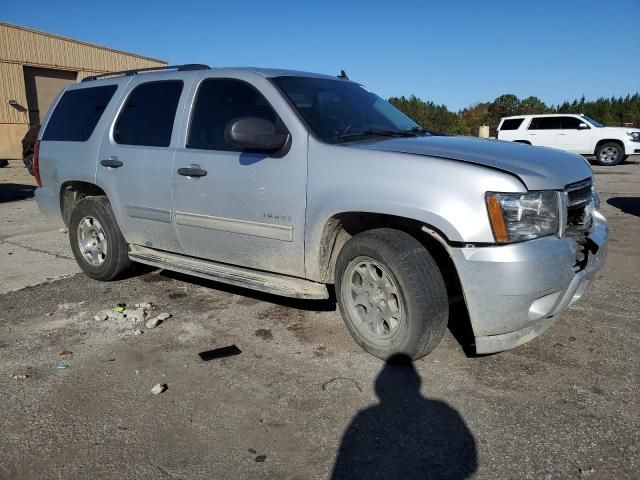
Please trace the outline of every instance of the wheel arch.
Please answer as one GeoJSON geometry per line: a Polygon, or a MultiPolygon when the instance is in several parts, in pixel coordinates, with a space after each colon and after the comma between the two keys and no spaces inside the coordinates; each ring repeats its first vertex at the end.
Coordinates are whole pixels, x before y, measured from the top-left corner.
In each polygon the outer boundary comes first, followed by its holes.
{"type": "Polygon", "coordinates": [[[344,246],[350,238],[359,233],[369,230],[380,228],[391,228],[406,232],[418,239],[429,250],[437,245],[445,251],[451,241],[440,227],[434,225],[418,219],[390,214],[358,211],[346,211],[331,215],[324,223],[318,244],[316,248],[315,261],[315,272],[307,276],[313,276],[315,280],[321,281],[325,283],[333,283],[335,264],[337,257],[344,246]]]}
{"type": "Polygon", "coordinates": [[[607,143],[614,143],[620,146],[622,150],[622,156],[626,155],[624,144],[623,140],[612,138],[614,139],[605,139],[599,140],[596,144],[594,152],[594,154],[597,154],[598,149],[603,145],[607,143]]]}
{"type": "Polygon", "coordinates": [[[75,180],[71,180],[61,184],[59,193],[60,209],[64,223],[68,225],[74,206],[83,199],[89,196],[104,196],[108,198],[106,192],[101,188],[95,184],[90,182],[75,180]]]}

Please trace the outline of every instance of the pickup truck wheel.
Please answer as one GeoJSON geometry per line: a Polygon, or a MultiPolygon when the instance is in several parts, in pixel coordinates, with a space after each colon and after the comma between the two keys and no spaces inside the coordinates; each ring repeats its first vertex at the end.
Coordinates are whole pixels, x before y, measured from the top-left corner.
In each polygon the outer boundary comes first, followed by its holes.
{"type": "Polygon", "coordinates": [[[444,281],[436,263],[423,245],[407,233],[391,229],[375,229],[358,234],[348,241],[340,253],[336,265],[336,291],[339,307],[346,325],[353,338],[364,350],[377,357],[385,360],[399,352],[415,359],[428,354],[439,344],[446,330],[448,318],[448,300],[444,281]]]}
{"type": "Polygon", "coordinates": [[[103,281],[108,281],[116,278],[128,268],[132,263],[128,257],[128,246],[118,226],[109,203],[106,197],[97,196],[84,198],[76,205],[71,214],[68,228],[71,247],[75,258],[83,272],[91,278],[103,281]]]}
{"type": "Polygon", "coordinates": [[[596,151],[596,159],[599,164],[605,166],[614,166],[622,163],[625,158],[624,149],[620,144],[613,142],[607,142],[599,146],[596,151]]]}

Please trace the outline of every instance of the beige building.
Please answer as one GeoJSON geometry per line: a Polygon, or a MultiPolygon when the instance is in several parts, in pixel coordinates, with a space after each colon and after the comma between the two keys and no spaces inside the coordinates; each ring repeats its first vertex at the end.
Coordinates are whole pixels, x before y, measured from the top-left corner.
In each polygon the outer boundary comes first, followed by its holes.
{"type": "Polygon", "coordinates": [[[87,43],[40,31],[0,22],[0,159],[22,158],[22,149],[21,142],[30,125],[37,124],[44,118],[51,103],[59,91],[70,83],[78,81],[87,76],[109,72],[140,68],[163,66],[167,62],[87,43]]]}

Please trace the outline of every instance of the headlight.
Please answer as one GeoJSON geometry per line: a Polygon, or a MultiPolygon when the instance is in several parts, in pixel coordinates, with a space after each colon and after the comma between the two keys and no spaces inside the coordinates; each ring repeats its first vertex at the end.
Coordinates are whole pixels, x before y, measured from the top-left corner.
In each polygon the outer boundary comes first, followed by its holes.
{"type": "Polygon", "coordinates": [[[555,191],[539,191],[522,194],[518,193],[498,193],[488,192],[485,197],[494,237],[497,243],[509,243],[527,240],[558,233],[559,227],[559,213],[558,196],[555,191]]]}
{"type": "Polygon", "coordinates": [[[633,142],[640,142],[640,131],[634,131],[632,132],[626,132],[628,136],[630,136],[633,142]]]}

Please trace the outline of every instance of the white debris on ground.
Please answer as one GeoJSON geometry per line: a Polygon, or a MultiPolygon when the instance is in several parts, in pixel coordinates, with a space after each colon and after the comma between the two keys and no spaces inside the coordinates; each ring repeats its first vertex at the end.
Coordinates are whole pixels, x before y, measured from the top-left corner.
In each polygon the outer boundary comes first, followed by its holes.
{"type": "Polygon", "coordinates": [[[172,317],[171,313],[164,312],[152,317],[150,312],[154,307],[150,302],[144,303],[136,303],[133,308],[127,308],[125,304],[117,304],[111,309],[99,312],[93,317],[97,321],[101,321],[112,320],[126,324],[132,324],[125,328],[129,334],[141,335],[145,332],[138,327],[144,324],[148,330],[155,328],[163,322],[172,317]]]}
{"type": "Polygon", "coordinates": [[[151,389],[151,393],[154,395],[157,395],[162,393],[167,389],[167,385],[165,384],[157,384],[151,389]]]}
{"type": "Polygon", "coordinates": [[[154,318],[147,320],[146,325],[147,328],[149,329],[153,329],[157,327],[161,322],[157,317],[155,318],[154,318]]]}
{"type": "Polygon", "coordinates": [[[68,229],[66,227],[62,227],[58,229],[58,232],[61,233],[68,233],[68,229]]]}

